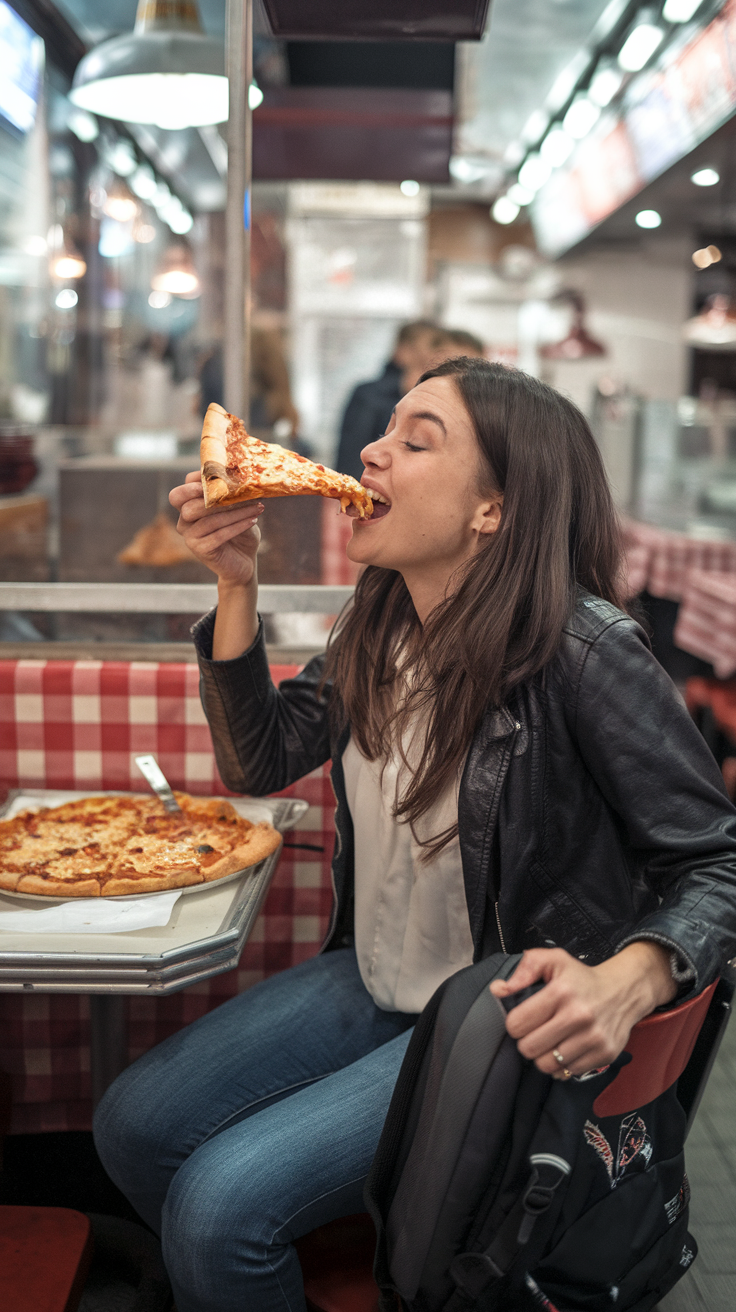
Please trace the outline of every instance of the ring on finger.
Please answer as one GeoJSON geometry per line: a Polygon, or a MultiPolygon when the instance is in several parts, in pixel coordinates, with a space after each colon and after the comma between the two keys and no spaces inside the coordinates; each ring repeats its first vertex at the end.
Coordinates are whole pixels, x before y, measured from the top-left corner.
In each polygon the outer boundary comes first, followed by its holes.
{"type": "Polygon", "coordinates": [[[563,1056],[559,1050],[555,1047],[552,1054],[555,1059],[560,1067],[565,1067],[565,1061],[563,1056]]]}

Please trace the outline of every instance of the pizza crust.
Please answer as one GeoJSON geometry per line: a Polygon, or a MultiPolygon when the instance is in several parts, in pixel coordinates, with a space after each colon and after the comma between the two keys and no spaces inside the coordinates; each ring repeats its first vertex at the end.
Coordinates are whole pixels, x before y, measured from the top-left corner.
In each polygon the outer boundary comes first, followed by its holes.
{"type": "MultiPolygon", "coordinates": [[[[26,874],[18,878],[15,891],[20,893],[39,894],[46,896],[73,897],[101,897],[101,890],[99,882],[95,879],[68,881],[56,880],[33,874],[26,874]]],[[[6,887],[2,874],[0,874],[0,887],[6,887]]]]}
{"type": "Polygon", "coordinates": [[[209,882],[233,873],[240,869],[259,863],[276,850],[281,840],[277,832],[267,822],[261,822],[250,831],[247,840],[210,866],[203,868],[204,880],[209,882]]]}

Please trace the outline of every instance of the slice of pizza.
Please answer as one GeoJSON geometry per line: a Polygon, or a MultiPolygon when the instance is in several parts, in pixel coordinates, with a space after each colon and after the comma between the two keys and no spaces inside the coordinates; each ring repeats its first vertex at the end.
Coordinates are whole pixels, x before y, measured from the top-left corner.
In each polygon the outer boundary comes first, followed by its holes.
{"type": "Polygon", "coordinates": [[[205,413],[200,447],[202,482],[206,507],[231,505],[252,500],[295,495],[318,495],[339,500],[343,513],[351,505],[360,518],[369,517],[373,512],[372,494],[353,478],[328,469],[280,446],[251,437],[240,420],[212,402],[205,413]]]}

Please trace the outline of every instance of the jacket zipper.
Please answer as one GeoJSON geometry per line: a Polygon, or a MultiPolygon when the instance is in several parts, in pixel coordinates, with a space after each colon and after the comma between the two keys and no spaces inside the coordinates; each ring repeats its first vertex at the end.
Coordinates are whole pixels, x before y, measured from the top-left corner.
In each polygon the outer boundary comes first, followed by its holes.
{"type": "Polygon", "coordinates": [[[502,950],[505,953],[507,953],[501,924],[498,900],[495,903],[495,913],[498,932],[502,950]]]}

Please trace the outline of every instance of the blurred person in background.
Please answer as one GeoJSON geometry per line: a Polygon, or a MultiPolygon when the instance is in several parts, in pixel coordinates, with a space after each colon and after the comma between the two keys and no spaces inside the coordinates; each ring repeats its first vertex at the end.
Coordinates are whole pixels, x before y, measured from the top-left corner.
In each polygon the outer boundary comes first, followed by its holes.
{"type": "Polygon", "coordinates": [[[364,446],[385,430],[394,407],[408,389],[403,384],[403,373],[410,368],[420,376],[426,366],[422,362],[431,343],[438,333],[438,327],[433,321],[424,319],[406,323],[398,332],[393,353],[380,376],[356,386],[345,408],[341,425],[336,467],[338,471],[360,479],[363,469],[360,453],[364,446]]]}
{"type": "MultiPolygon", "coordinates": [[[[272,427],[280,421],[289,421],[293,439],[298,434],[299,416],[291,396],[289,376],[281,336],[277,330],[253,327],[251,331],[251,394],[249,428],[264,429],[272,427]]],[[[200,387],[199,412],[203,417],[211,401],[224,406],[223,355],[221,344],[217,344],[203,359],[199,372],[200,387]]],[[[295,446],[294,442],[285,439],[285,434],[279,429],[278,439],[282,444],[295,446]]]]}
{"type": "Polygon", "coordinates": [[[347,404],[342,419],[335,469],[360,480],[364,469],[360,456],[362,448],[385,431],[394,408],[400,399],[414,387],[423,373],[453,355],[482,356],[484,352],[483,342],[472,334],[459,330],[441,328],[430,320],[418,320],[406,324],[399,330],[393,354],[379,377],[356,386],[347,404]]]}

